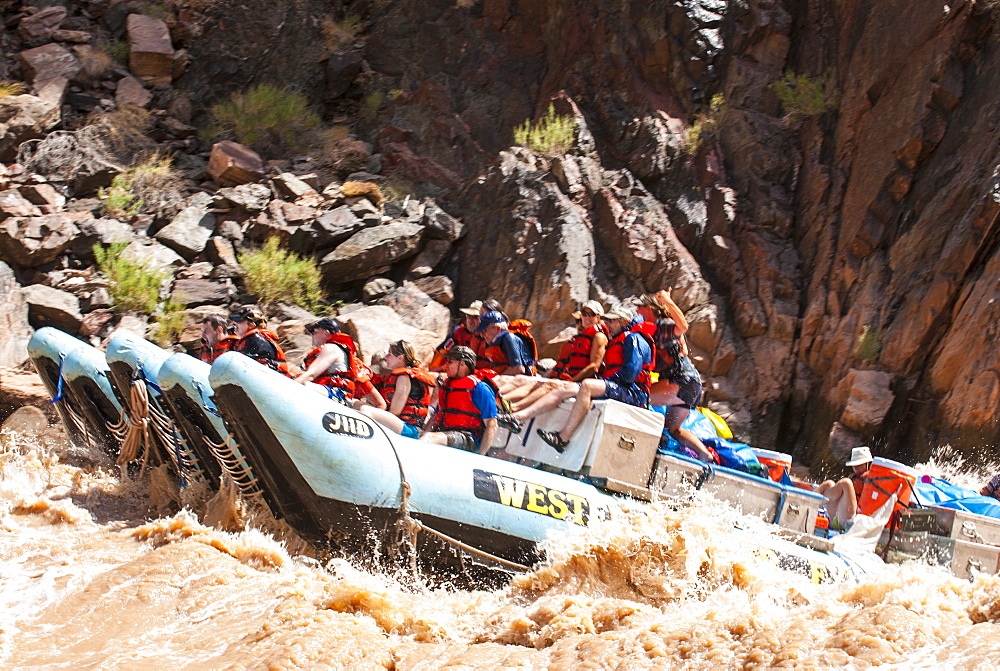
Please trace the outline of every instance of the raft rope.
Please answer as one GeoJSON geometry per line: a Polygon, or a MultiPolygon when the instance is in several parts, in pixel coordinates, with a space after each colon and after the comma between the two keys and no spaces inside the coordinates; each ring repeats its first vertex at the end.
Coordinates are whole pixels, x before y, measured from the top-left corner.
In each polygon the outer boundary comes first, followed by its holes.
{"type": "Polygon", "coordinates": [[[229,433],[223,441],[216,443],[202,433],[202,438],[228,477],[234,481],[242,494],[248,498],[255,498],[263,495],[258,480],[249,466],[241,455],[235,454],[235,450],[238,446],[232,433],[229,433]]]}
{"type": "Polygon", "coordinates": [[[530,571],[530,567],[514,562],[509,561],[497,556],[469,545],[450,536],[425,525],[418,520],[411,516],[409,509],[409,499],[412,493],[412,488],[407,479],[400,455],[393,441],[383,429],[395,457],[400,475],[401,491],[401,502],[399,510],[401,514],[400,522],[411,546],[410,561],[411,570],[416,571],[417,545],[417,536],[420,531],[425,531],[464,551],[486,558],[493,562],[512,569],[524,572],[530,571]]]}

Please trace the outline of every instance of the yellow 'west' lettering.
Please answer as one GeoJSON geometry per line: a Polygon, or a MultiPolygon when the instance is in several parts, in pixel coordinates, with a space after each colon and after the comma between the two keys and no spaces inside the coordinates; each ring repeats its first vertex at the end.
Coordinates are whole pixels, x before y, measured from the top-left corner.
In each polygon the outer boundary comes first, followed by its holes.
{"type": "Polygon", "coordinates": [[[568,511],[568,507],[563,497],[564,496],[562,492],[555,490],[550,490],[548,494],[548,498],[551,505],[549,513],[551,516],[557,519],[563,519],[566,515],[568,511]]]}
{"type": "Polygon", "coordinates": [[[520,508],[524,505],[525,482],[510,478],[506,478],[502,476],[494,474],[493,476],[498,488],[499,497],[502,504],[514,507],[520,508]]]}
{"type": "Polygon", "coordinates": [[[569,493],[564,493],[572,507],[573,522],[580,525],[585,525],[586,523],[583,518],[583,505],[585,502],[585,498],[569,493]]]}
{"type": "Polygon", "coordinates": [[[526,508],[530,511],[548,515],[548,506],[540,503],[545,499],[547,491],[544,487],[534,484],[528,484],[528,502],[526,508]]]}

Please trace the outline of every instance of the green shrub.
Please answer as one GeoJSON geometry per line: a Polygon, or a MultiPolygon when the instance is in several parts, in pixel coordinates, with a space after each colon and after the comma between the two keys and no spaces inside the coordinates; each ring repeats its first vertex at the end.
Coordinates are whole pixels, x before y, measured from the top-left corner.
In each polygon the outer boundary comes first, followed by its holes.
{"type": "Polygon", "coordinates": [[[298,305],[314,312],[319,308],[323,295],[320,285],[320,272],[317,263],[312,259],[304,259],[280,247],[280,243],[277,237],[270,237],[262,248],[241,254],[239,260],[244,272],[244,280],[248,291],[258,297],[260,303],[286,302],[298,305]]]}
{"type": "Polygon", "coordinates": [[[112,298],[114,309],[118,312],[132,310],[152,315],[159,303],[160,286],[171,276],[167,271],[152,271],[142,265],[122,258],[121,254],[128,243],[115,243],[105,248],[98,244],[92,248],[99,270],[107,277],[109,284],[109,292],[112,298]]]}
{"type": "Polygon", "coordinates": [[[107,43],[100,48],[109,57],[121,65],[127,66],[129,61],[130,53],[130,48],[128,43],[123,40],[115,40],[107,43]]]}
{"type": "Polygon", "coordinates": [[[307,99],[300,93],[266,83],[255,86],[243,93],[234,93],[229,100],[211,106],[212,122],[206,130],[207,140],[224,139],[234,139],[243,144],[250,146],[265,155],[282,156],[305,150],[312,145],[320,125],[320,118],[309,109],[307,99]]]}
{"type": "Polygon", "coordinates": [[[698,151],[708,138],[713,136],[717,127],[724,117],[726,109],[723,94],[716,94],[711,98],[708,111],[696,115],[691,125],[685,132],[684,144],[686,152],[693,155],[698,151]]]}
{"type": "Polygon", "coordinates": [[[363,26],[361,18],[356,15],[352,14],[337,22],[329,15],[322,20],[320,28],[324,43],[329,50],[335,51],[351,44],[361,31],[363,26]]]}
{"type": "Polygon", "coordinates": [[[162,347],[166,348],[180,340],[187,323],[187,317],[184,306],[171,300],[166,300],[153,315],[155,322],[150,332],[150,340],[162,347]]]}
{"type": "Polygon", "coordinates": [[[131,185],[125,172],[114,177],[110,186],[98,189],[98,197],[104,206],[106,213],[116,218],[129,218],[141,212],[144,202],[133,193],[131,185]]]}
{"type": "Polygon", "coordinates": [[[385,103],[385,95],[380,91],[375,91],[365,96],[362,102],[362,106],[361,113],[363,117],[370,120],[374,118],[385,103]]]}
{"type": "Polygon", "coordinates": [[[865,324],[858,338],[857,345],[854,354],[856,358],[862,361],[868,361],[876,359],[880,354],[882,343],[879,335],[876,330],[865,324]]]}
{"type": "Polygon", "coordinates": [[[27,88],[24,83],[5,80],[0,80],[0,99],[20,95],[27,92],[27,88]]]}
{"type": "Polygon", "coordinates": [[[160,155],[153,155],[135,166],[127,169],[113,178],[110,188],[98,190],[98,196],[110,216],[118,218],[127,218],[139,213],[147,207],[154,209],[179,198],[178,189],[179,181],[171,166],[171,158],[160,155]]]}
{"type": "Polygon", "coordinates": [[[573,145],[575,138],[575,121],[571,115],[557,115],[553,104],[550,104],[546,115],[533,125],[530,120],[526,120],[514,130],[514,141],[516,145],[522,146],[543,155],[550,156],[556,156],[566,153],[573,145]]]}
{"type": "Polygon", "coordinates": [[[835,110],[838,106],[838,98],[836,90],[836,79],[834,70],[828,70],[821,75],[813,77],[803,74],[796,74],[787,70],[781,79],[772,85],[789,119],[797,120],[835,110]]]}

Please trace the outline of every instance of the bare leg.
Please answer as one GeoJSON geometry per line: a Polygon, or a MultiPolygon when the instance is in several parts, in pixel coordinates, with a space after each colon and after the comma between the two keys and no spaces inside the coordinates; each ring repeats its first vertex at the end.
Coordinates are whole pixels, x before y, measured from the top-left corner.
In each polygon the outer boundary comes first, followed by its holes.
{"type": "Polygon", "coordinates": [[[710,463],[714,462],[711,454],[697,436],[692,432],[686,429],[682,429],[681,425],[690,412],[688,408],[681,406],[672,406],[667,408],[665,425],[671,436],[681,443],[695,451],[701,461],[710,463]]]}
{"type": "Polygon", "coordinates": [[[601,379],[590,378],[580,382],[580,388],[577,394],[575,403],[566,424],[559,433],[564,440],[570,440],[587,413],[590,409],[592,400],[604,397],[607,389],[605,381],[601,379]]]}
{"type": "Polygon", "coordinates": [[[420,436],[419,440],[440,445],[448,446],[447,436],[445,433],[437,432],[427,432],[420,436]]]}
{"type": "Polygon", "coordinates": [[[521,388],[527,386],[529,391],[542,381],[540,378],[524,375],[498,375],[493,380],[501,394],[506,397],[521,390],[521,388]]]}
{"type": "Polygon", "coordinates": [[[841,524],[845,524],[853,518],[857,511],[857,501],[853,484],[850,479],[844,478],[835,483],[830,480],[824,481],[814,490],[828,498],[827,509],[831,519],[835,518],[841,524]]]}
{"type": "Polygon", "coordinates": [[[683,403],[677,395],[679,389],[678,385],[665,380],[652,384],[650,389],[649,400],[649,404],[655,406],[671,406],[683,403]]]}
{"type": "Polygon", "coordinates": [[[404,422],[398,417],[387,411],[372,407],[373,406],[364,405],[357,409],[360,413],[374,420],[383,426],[398,434],[402,433],[404,426],[404,422]]]}
{"type": "Polygon", "coordinates": [[[563,381],[553,381],[553,385],[550,391],[541,395],[538,399],[523,408],[517,409],[513,416],[517,419],[522,421],[537,416],[557,407],[563,401],[576,395],[581,385],[575,383],[563,381]]]}

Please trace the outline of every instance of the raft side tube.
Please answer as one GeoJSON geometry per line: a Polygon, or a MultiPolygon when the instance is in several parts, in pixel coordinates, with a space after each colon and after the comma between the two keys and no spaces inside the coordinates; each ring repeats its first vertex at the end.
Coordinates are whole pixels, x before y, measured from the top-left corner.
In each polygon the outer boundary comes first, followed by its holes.
{"type": "Polygon", "coordinates": [[[33,334],[27,345],[27,351],[34,367],[51,397],[72,442],[80,447],[90,447],[91,441],[78,420],[84,418],[86,413],[72,393],[68,394],[60,387],[64,358],[77,349],[91,346],[83,341],[53,327],[42,327],[33,334]]]}
{"type": "Polygon", "coordinates": [[[109,457],[116,458],[119,452],[120,445],[117,437],[111,432],[111,427],[119,423],[122,417],[122,409],[113,392],[108,378],[109,368],[103,353],[88,345],[72,351],[64,360],[62,370],[64,382],[64,391],[67,387],[82,411],[88,428],[98,441],[102,449],[109,457]]]}

